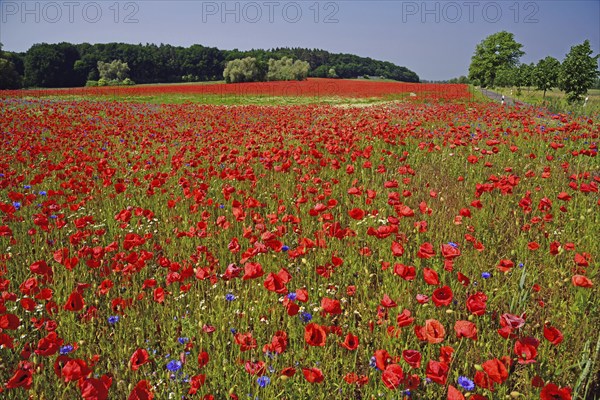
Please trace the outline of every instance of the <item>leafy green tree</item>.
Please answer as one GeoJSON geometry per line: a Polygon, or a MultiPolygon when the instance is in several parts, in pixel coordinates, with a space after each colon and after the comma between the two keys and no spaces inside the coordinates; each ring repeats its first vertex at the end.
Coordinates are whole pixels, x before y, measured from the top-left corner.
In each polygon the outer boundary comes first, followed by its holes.
{"type": "Polygon", "coordinates": [[[561,65],[559,61],[553,57],[547,56],[546,58],[539,60],[533,72],[533,82],[538,90],[543,90],[543,97],[545,100],[546,91],[555,88],[558,84],[558,77],[561,65]]]}
{"type": "Polygon", "coordinates": [[[472,57],[469,69],[469,79],[479,81],[483,87],[487,87],[494,86],[498,71],[502,69],[509,69],[517,66],[520,57],[525,54],[521,49],[522,45],[514,40],[513,34],[505,31],[502,31],[489,36],[476,46],[475,52],[472,57]]]}
{"type": "Polygon", "coordinates": [[[559,88],[566,93],[567,101],[571,104],[580,102],[582,97],[594,84],[599,74],[598,67],[598,59],[599,55],[594,56],[588,40],[585,40],[583,44],[573,46],[563,62],[559,73],[558,82],[559,88]]]}
{"type": "Polygon", "coordinates": [[[27,52],[24,59],[25,69],[25,84],[28,86],[51,87],[66,87],[81,86],[84,84],[85,78],[75,71],[74,66],[76,62],[80,57],[78,49],[72,44],[63,42],[58,44],[47,44],[45,43],[33,45],[27,52]]]}
{"type": "Polygon", "coordinates": [[[22,87],[22,79],[17,70],[13,62],[6,56],[2,50],[2,43],[0,43],[0,90],[5,89],[17,89],[22,87]]]}
{"type": "Polygon", "coordinates": [[[269,59],[268,64],[267,81],[274,81],[301,80],[306,79],[310,67],[308,62],[299,60],[294,61],[288,57],[284,57],[279,60],[269,59]]]}
{"type": "Polygon", "coordinates": [[[119,81],[124,81],[128,76],[129,72],[129,68],[127,63],[120,60],[113,60],[112,62],[106,63],[102,61],[98,61],[97,67],[100,75],[100,79],[104,79],[110,81],[116,80],[119,81]]]}
{"type": "Polygon", "coordinates": [[[518,87],[528,87],[533,85],[533,74],[536,66],[532,63],[530,64],[520,64],[518,67],[515,84],[518,87]]]}
{"type": "Polygon", "coordinates": [[[228,62],[224,70],[223,75],[227,83],[252,82],[261,81],[263,77],[261,73],[261,68],[260,68],[256,58],[252,57],[247,57],[245,58],[232,60],[228,62]]]}
{"type": "Polygon", "coordinates": [[[495,79],[494,86],[501,87],[508,87],[515,86],[518,80],[518,76],[519,70],[515,67],[504,67],[497,70],[495,79]]]}

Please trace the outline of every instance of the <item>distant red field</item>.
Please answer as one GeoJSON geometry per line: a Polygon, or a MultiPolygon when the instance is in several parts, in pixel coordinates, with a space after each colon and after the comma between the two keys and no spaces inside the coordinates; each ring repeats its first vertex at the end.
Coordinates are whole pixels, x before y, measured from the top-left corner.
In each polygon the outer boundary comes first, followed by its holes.
{"type": "Polygon", "coordinates": [[[392,96],[405,93],[413,93],[418,98],[425,97],[429,99],[434,98],[448,100],[469,98],[469,93],[467,85],[455,84],[431,84],[373,81],[363,80],[348,80],[312,78],[304,81],[286,81],[228,84],[221,83],[211,84],[186,84],[152,85],[117,87],[96,87],[57,89],[45,89],[10,91],[1,92],[0,96],[27,96],[82,95],[101,96],[106,95],[129,96],[144,96],[168,94],[243,96],[249,95],[330,97],[335,96],[353,98],[363,98],[392,96]]]}

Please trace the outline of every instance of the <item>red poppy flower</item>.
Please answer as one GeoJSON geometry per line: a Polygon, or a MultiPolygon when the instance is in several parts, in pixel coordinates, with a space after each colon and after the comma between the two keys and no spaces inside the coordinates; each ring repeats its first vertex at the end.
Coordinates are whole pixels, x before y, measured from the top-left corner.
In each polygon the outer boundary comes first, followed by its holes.
{"type": "Polygon", "coordinates": [[[349,216],[354,219],[357,220],[361,220],[364,218],[365,214],[364,210],[358,208],[354,208],[348,212],[349,216]]]}
{"type": "Polygon", "coordinates": [[[61,375],[65,382],[76,381],[89,375],[92,371],[88,366],[86,362],[80,359],[69,359],[63,366],[61,370],[61,375]]]}
{"type": "Polygon", "coordinates": [[[449,384],[447,396],[447,400],[465,400],[465,398],[463,394],[457,389],[453,386],[449,384]]]}
{"type": "Polygon", "coordinates": [[[457,338],[465,337],[470,339],[477,340],[477,328],[475,324],[469,321],[461,320],[456,321],[454,328],[457,338]]]}
{"type": "Polygon", "coordinates": [[[308,382],[313,383],[319,383],[323,382],[324,378],[324,376],[321,370],[317,368],[303,368],[302,370],[305,378],[308,382]]]}
{"type": "Polygon", "coordinates": [[[164,302],[165,300],[166,295],[166,291],[161,287],[157,287],[153,292],[153,300],[158,303],[160,304],[164,302]]]}
{"type": "Polygon", "coordinates": [[[425,321],[425,326],[415,326],[415,333],[419,339],[423,341],[427,341],[432,344],[436,343],[440,343],[444,340],[445,334],[445,329],[442,324],[438,321],[434,319],[430,319],[425,321]]]}
{"type": "Polygon", "coordinates": [[[240,351],[244,352],[253,349],[257,347],[257,343],[255,338],[253,338],[252,334],[253,333],[250,332],[246,333],[236,333],[234,337],[236,343],[240,347],[240,351]]]}
{"type": "Polygon", "coordinates": [[[154,395],[150,383],[146,380],[140,380],[136,385],[129,395],[128,400],[154,400],[154,395]]]}
{"type": "Polygon", "coordinates": [[[415,319],[411,317],[411,313],[409,310],[405,309],[397,316],[397,325],[400,327],[404,327],[410,325],[414,320],[415,319]]]}
{"type": "Polygon", "coordinates": [[[501,384],[508,378],[508,372],[504,364],[498,359],[494,357],[494,359],[484,362],[482,366],[485,372],[491,381],[501,384]]]}
{"type": "Polygon", "coordinates": [[[589,288],[593,287],[593,283],[588,277],[581,275],[574,275],[572,278],[572,283],[573,285],[578,287],[589,288]]]}
{"type": "Polygon", "coordinates": [[[149,362],[149,355],[147,351],[145,349],[139,348],[134,352],[130,358],[130,367],[132,371],[136,371],[143,365],[149,362]]]}
{"type": "Polygon", "coordinates": [[[399,257],[403,255],[404,253],[404,248],[401,243],[399,243],[395,241],[393,241],[391,245],[392,254],[396,257],[399,257]]]}
{"type": "Polygon", "coordinates": [[[437,307],[445,306],[449,305],[452,301],[453,295],[452,291],[449,286],[444,286],[435,290],[432,295],[432,299],[434,303],[437,307]]]}
{"type": "Polygon", "coordinates": [[[474,315],[480,316],[484,314],[486,309],[487,296],[482,292],[478,292],[468,297],[467,302],[466,301],[467,309],[474,315]]]}
{"type": "Polygon", "coordinates": [[[339,344],[348,350],[353,351],[357,349],[359,345],[359,340],[358,336],[356,336],[350,333],[348,333],[345,338],[344,342],[339,344]]]}
{"type": "Polygon", "coordinates": [[[0,329],[9,330],[15,330],[20,326],[21,322],[21,321],[17,315],[10,313],[6,313],[8,314],[0,315],[0,329]]]}
{"type": "Polygon", "coordinates": [[[439,285],[439,277],[436,271],[432,269],[426,267],[424,268],[423,269],[423,276],[426,283],[430,285],[439,285]]]}
{"type": "Polygon", "coordinates": [[[456,246],[453,246],[449,244],[442,244],[441,247],[442,256],[446,259],[453,259],[461,255],[460,249],[456,246]]]}
{"type": "Polygon", "coordinates": [[[339,301],[334,299],[326,298],[328,297],[323,297],[322,301],[321,302],[321,307],[323,311],[323,314],[337,315],[342,313],[341,305],[339,301]]]}
{"type": "Polygon", "coordinates": [[[379,370],[383,371],[386,367],[391,361],[391,357],[389,353],[385,350],[383,349],[378,349],[380,350],[376,350],[374,354],[376,366],[379,370]]]}
{"type": "Polygon", "coordinates": [[[519,364],[528,364],[536,362],[535,358],[537,355],[537,348],[539,345],[539,341],[532,337],[523,337],[525,338],[520,338],[515,342],[514,349],[515,354],[517,355],[519,364]]]}
{"type": "Polygon", "coordinates": [[[21,387],[27,390],[30,388],[33,382],[33,366],[30,362],[26,361],[21,361],[18,366],[12,377],[6,382],[6,388],[11,389],[21,387]]]}
{"type": "Polygon", "coordinates": [[[84,305],[84,300],[80,292],[78,291],[73,291],[70,295],[65,304],[63,308],[66,310],[71,311],[79,311],[83,309],[84,305]]]}
{"type": "Polygon", "coordinates": [[[387,388],[392,390],[396,389],[403,383],[404,375],[402,368],[397,364],[388,364],[382,374],[382,380],[384,384],[387,388]]]}
{"type": "Polygon", "coordinates": [[[110,387],[112,383],[112,378],[104,374],[100,379],[95,378],[91,378],[83,379],[78,382],[78,387],[79,385],[81,397],[85,400],[106,400],[108,397],[108,392],[110,387]]]}
{"type": "Polygon", "coordinates": [[[397,307],[397,303],[388,296],[390,295],[384,294],[383,298],[380,303],[382,307],[390,308],[397,307]]]}
{"type": "Polygon", "coordinates": [[[304,337],[306,343],[312,346],[325,346],[327,335],[326,331],[324,327],[315,323],[310,323],[305,326],[305,333],[304,337]]]}
{"type": "Polygon", "coordinates": [[[206,375],[204,374],[199,374],[192,376],[190,379],[190,388],[188,392],[188,394],[193,395],[195,395],[198,391],[204,384],[206,379],[206,375]]]}
{"type": "Polygon", "coordinates": [[[262,269],[262,266],[258,263],[246,263],[244,267],[244,274],[242,278],[244,280],[246,280],[258,278],[264,275],[264,273],[262,269]]]}
{"type": "Polygon", "coordinates": [[[426,377],[432,381],[437,383],[441,385],[446,385],[447,375],[449,370],[449,366],[446,363],[433,360],[430,360],[427,365],[426,370],[426,377]]]}
{"type": "Polygon", "coordinates": [[[511,260],[505,259],[501,259],[498,264],[497,267],[501,272],[507,272],[511,270],[514,266],[514,264],[511,260]]]}
{"type": "Polygon", "coordinates": [[[420,258],[424,259],[428,259],[434,256],[435,256],[435,251],[432,244],[428,242],[421,244],[419,251],[417,252],[417,256],[420,258]]]}
{"type": "Polygon", "coordinates": [[[549,325],[545,325],[544,328],[544,336],[548,341],[554,345],[558,345],[559,344],[563,341],[564,337],[561,331],[558,329],[549,325]]]}
{"type": "Polygon", "coordinates": [[[448,346],[443,346],[440,348],[440,352],[439,361],[443,362],[449,365],[450,365],[452,356],[453,352],[454,354],[454,350],[452,347],[448,346]]]}
{"type": "Polygon", "coordinates": [[[556,385],[552,383],[547,383],[543,388],[540,394],[540,400],[572,400],[571,392],[570,388],[561,388],[556,385]]]}
{"type": "Polygon", "coordinates": [[[420,368],[422,357],[421,353],[419,351],[413,350],[405,350],[401,353],[403,358],[411,367],[416,369],[420,368]]]}
{"type": "Polygon", "coordinates": [[[401,264],[394,264],[394,273],[399,276],[403,278],[404,280],[411,281],[415,279],[416,275],[416,271],[414,266],[409,266],[401,264]]]}

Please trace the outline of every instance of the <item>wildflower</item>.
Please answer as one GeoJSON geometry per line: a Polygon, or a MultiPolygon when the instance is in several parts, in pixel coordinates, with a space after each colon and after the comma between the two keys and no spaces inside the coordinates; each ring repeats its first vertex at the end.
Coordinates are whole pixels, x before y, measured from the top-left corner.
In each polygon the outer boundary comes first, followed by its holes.
{"type": "Polygon", "coordinates": [[[74,350],[74,347],[71,345],[64,345],[66,346],[61,346],[59,352],[61,355],[65,355],[68,354],[74,350]]]}
{"type": "Polygon", "coordinates": [[[182,368],[182,364],[181,361],[177,360],[171,360],[166,366],[167,369],[172,372],[175,372],[181,369],[182,368]]]}
{"type": "Polygon", "coordinates": [[[12,204],[15,209],[18,210],[21,208],[21,203],[19,202],[13,202],[12,204]]]}
{"type": "Polygon", "coordinates": [[[230,293],[228,293],[225,297],[226,301],[232,301],[236,299],[235,295],[234,295],[230,293]]]}
{"type": "Polygon", "coordinates": [[[27,190],[31,189],[31,186],[29,185],[24,185],[24,189],[27,190]]]}
{"type": "Polygon", "coordinates": [[[262,376],[257,379],[257,381],[258,385],[262,388],[263,388],[270,384],[270,378],[267,376],[262,376]]]}
{"type": "Polygon", "coordinates": [[[294,292],[290,292],[292,293],[288,293],[287,298],[291,301],[295,301],[297,298],[297,294],[294,292]]]}
{"type": "Polygon", "coordinates": [[[483,279],[487,279],[491,277],[491,274],[488,272],[483,272],[481,275],[483,279]]]}
{"type": "Polygon", "coordinates": [[[473,381],[472,381],[468,378],[464,376],[459,376],[458,380],[458,384],[466,390],[469,391],[474,390],[475,386],[473,381]]]}
{"type": "Polygon", "coordinates": [[[41,196],[47,196],[47,192],[45,191],[40,191],[39,194],[41,196]]]}
{"type": "Polygon", "coordinates": [[[108,318],[108,323],[112,325],[117,324],[115,323],[119,322],[120,318],[119,316],[111,316],[109,317],[108,318]]]}
{"type": "Polygon", "coordinates": [[[448,245],[452,246],[450,247],[458,248],[458,244],[457,244],[453,242],[448,242],[448,245]]]}
{"type": "Polygon", "coordinates": [[[376,368],[376,357],[374,356],[373,355],[370,359],[369,366],[372,368],[376,368]]]}
{"type": "Polygon", "coordinates": [[[285,245],[283,245],[281,249],[283,252],[287,252],[289,250],[289,246],[285,245]]]}
{"type": "Polygon", "coordinates": [[[184,344],[188,342],[189,340],[189,338],[185,337],[180,337],[179,339],[178,337],[178,342],[183,345],[184,344]]]}
{"type": "Polygon", "coordinates": [[[312,314],[311,314],[307,312],[304,312],[300,314],[300,316],[301,320],[306,323],[312,320],[312,314]]]}

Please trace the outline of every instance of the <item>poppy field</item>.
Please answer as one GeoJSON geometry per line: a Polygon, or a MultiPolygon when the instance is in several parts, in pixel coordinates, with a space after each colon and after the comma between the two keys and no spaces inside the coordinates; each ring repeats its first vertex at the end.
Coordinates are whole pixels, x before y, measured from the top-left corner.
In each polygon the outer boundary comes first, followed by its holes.
{"type": "Polygon", "coordinates": [[[384,102],[366,107],[313,104],[288,106],[168,104],[3,95],[0,104],[0,397],[6,399],[468,399],[593,399],[599,390],[600,318],[598,310],[598,258],[600,254],[600,165],[598,157],[599,118],[550,113],[543,109],[471,101],[466,87],[438,91],[452,95],[384,102]]]}

